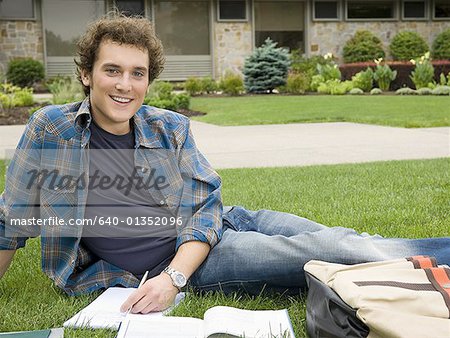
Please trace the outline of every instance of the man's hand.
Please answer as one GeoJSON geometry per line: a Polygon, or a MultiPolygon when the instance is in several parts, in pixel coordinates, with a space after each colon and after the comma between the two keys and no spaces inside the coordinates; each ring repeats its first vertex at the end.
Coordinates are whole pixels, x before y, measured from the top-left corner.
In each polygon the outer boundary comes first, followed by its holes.
{"type": "MultiPolygon", "coordinates": [[[[121,311],[125,312],[132,307],[131,313],[146,313],[165,310],[173,303],[178,290],[172,283],[171,277],[166,272],[148,280],[142,286],[132,293],[126,301],[121,305],[121,311]]],[[[210,248],[209,244],[197,241],[191,241],[185,243],[180,246],[175,256],[170,264],[172,268],[183,273],[188,280],[208,255],[210,248]]]]}
{"type": "Polygon", "coordinates": [[[146,314],[150,312],[161,311],[165,310],[173,303],[178,290],[172,283],[172,281],[169,275],[165,273],[161,273],[161,274],[146,281],[142,286],[132,293],[122,305],[120,310],[125,313],[131,306],[132,308],[131,313],[141,313],[146,314]]]}
{"type": "Polygon", "coordinates": [[[0,278],[2,277],[7,270],[12,260],[16,250],[0,250],[0,278]]]}

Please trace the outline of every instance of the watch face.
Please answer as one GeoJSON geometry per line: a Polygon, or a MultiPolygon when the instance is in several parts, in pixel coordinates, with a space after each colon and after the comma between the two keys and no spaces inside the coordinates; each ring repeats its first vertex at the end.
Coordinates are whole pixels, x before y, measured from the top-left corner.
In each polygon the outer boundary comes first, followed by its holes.
{"type": "Polygon", "coordinates": [[[186,283],[186,279],[184,275],[180,273],[176,273],[174,276],[174,280],[175,284],[179,287],[183,287],[186,283]]]}

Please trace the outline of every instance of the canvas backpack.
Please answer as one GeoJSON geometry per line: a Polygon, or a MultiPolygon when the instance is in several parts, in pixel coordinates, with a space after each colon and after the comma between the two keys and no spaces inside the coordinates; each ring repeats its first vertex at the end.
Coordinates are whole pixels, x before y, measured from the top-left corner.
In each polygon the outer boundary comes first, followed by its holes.
{"type": "Polygon", "coordinates": [[[416,256],[409,258],[352,265],[336,264],[312,260],[305,265],[306,276],[309,288],[307,303],[307,330],[310,337],[330,338],[335,337],[350,337],[389,338],[393,337],[416,338],[450,338],[450,268],[446,266],[438,266],[435,258],[416,256]]]}

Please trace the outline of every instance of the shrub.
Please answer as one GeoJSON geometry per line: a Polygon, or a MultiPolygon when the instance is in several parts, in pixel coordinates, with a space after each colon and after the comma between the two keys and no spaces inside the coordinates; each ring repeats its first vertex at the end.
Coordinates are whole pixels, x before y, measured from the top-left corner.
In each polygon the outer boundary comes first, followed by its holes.
{"type": "Polygon", "coordinates": [[[175,110],[182,109],[189,109],[190,105],[190,97],[188,94],[184,93],[181,93],[174,95],[174,99],[176,108],[174,108],[175,110]]]}
{"type": "Polygon", "coordinates": [[[276,48],[277,43],[268,38],[261,47],[259,47],[245,60],[243,72],[244,76],[244,82],[246,90],[251,93],[263,93],[268,91],[271,92],[278,87],[286,84],[286,80],[290,63],[288,50],[284,48],[276,48]]]}
{"type": "Polygon", "coordinates": [[[343,49],[343,55],[345,63],[370,61],[376,59],[385,57],[385,54],[382,45],[381,40],[370,32],[369,31],[361,30],[362,31],[357,31],[353,37],[347,41],[343,49]]]}
{"type": "Polygon", "coordinates": [[[390,51],[392,56],[394,60],[401,60],[403,61],[417,58],[429,51],[429,47],[425,41],[418,33],[410,31],[404,31],[398,33],[392,40],[390,46],[390,51]]]}
{"type": "Polygon", "coordinates": [[[432,45],[432,57],[435,59],[450,59],[450,29],[448,29],[444,31],[437,35],[432,45]]]}
{"type": "Polygon", "coordinates": [[[233,72],[227,72],[223,78],[221,80],[219,86],[223,93],[234,96],[239,94],[244,91],[244,84],[242,79],[240,75],[232,73],[233,72]]]}
{"type": "Polygon", "coordinates": [[[369,67],[364,71],[362,71],[353,76],[352,79],[353,87],[356,88],[360,89],[364,92],[368,92],[372,89],[373,85],[373,73],[372,69],[369,67]]]}
{"type": "Polygon", "coordinates": [[[304,94],[309,88],[310,83],[310,79],[306,73],[292,73],[288,75],[285,92],[289,93],[294,94],[304,94]]]}
{"type": "Polygon", "coordinates": [[[15,107],[30,106],[34,103],[33,98],[33,88],[22,88],[13,85],[9,83],[4,83],[0,85],[0,108],[9,109],[15,107]]]}
{"type": "Polygon", "coordinates": [[[171,83],[164,81],[156,81],[151,84],[148,91],[147,96],[148,97],[157,97],[161,99],[171,99],[173,95],[173,86],[171,83]]]}
{"type": "Polygon", "coordinates": [[[398,95],[415,95],[417,94],[416,90],[410,89],[412,88],[404,87],[406,88],[401,88],[396,91],[395,94],[398,95]]]}
{"type": "Polygon", "coordinates": [[[159,81],[153,83],[150,87],[148,92],[144,100],[144,104],[164,109],[168,109],[176,111],[180,109],[189,109],[190,103],[190,95],[182,93],[178,94],[173,93],[173,86],[171,83],[163,81],[159,81]]]}
{"type": "Polygon", "coordinates": [[[439,85],[446,86],[444,85],[450,84],[450,72],[446,77],[444,73],[440,73],[439,80],[439,85]]]}
{"type": "Polygon", "coordinates": [[[450,86],[442,86],[438,85],[437,87],[432,90],[432,94],[435,95],[450,95],[450,86]]]}
{"type": "Polygon", "coordinates": [[[370,95],[378,95],[382,94],[382,90],[378,88],[374,88],[370,91],[370,95]]]}
{"type": "Polygon", "coordinates": [[[415,68],[411,75],[411,79],[417,89],[425,87],[428,87],[428,84],[433,82],[434,76],[434,68],[429,59],[429,51],[419,59],[410,61],[415,65],[415,68]]]}
{"type": "Polygon", "coordinates": [[[351,81],[346,81],[342,82],[339,80],[335,79],[333,80],[329,80],[325,82],[320,84],[317,90],[319,93],[324,94],[339,95],[343,95],[350,91],[352,89],[352,85],[351,81]]]}
{"type": "Polygon", "coordinates": [[[201,89],[203,93],[205,93],[210,94],[215,92],[218,90],[218,86],[215,80],[210,77],[206,77],[201,79],[201,89]]]}
{"type": "Polygon", "coordinates": [[[202,83],[201,79],[193,77],[191,77],[186,80],[184,88],[189,94],[193,96],[202,94],[202,83]]]}
{"type": "Polygon", "coordinates": [[[349,93],[351,95],[360,95],[364,94],[364,91],[362,89],[358,88],[354,88],[350,90],[349,93]]]}
{"type": "Polygon", "coordinates": [[[31,88],[22,88],[22,89],[16,92],[13,99],[13,105],[18,107],[29,106],[33,105],[34,102],[33,97],[33,89],[31,88]]]}
{"type": "Polygon", "coordinates": [[[319,64],[317,66],[317,73],[323,77],[325,81],[332,80],[340,80],[341,78],[341,73],[337,65],[335,64],[327,64],[323,65],[319,64]]]}
{"type": "Polygon", "coordinates": [[[391,82],[395,79],[397,75],[397,71],[391,69],[386,63],[382,63],[383,59],[381,58],[376,60],[375,59],[376,67],[375,71],[373,75],[374,79],[377,83],[380,89],[384,91],[388,91],[390,87],[391,82]]]}
{"type": "Polygon", "coordinates": [[[14,59],[9,62],[7,72],[7,77],[8,81],[17,86],[24,87],[31,87],[35,82],[43,80],[45,75],[44,68],[43,64],[39,61],[35,60],[31,58],[25,58],[23,59],[14,59]]]}
{"type": "Polygon", "coordinates": [[[316,74],[317,70],[317,66],[318,64],[322,65],[334,63],[332,58],[327,58],[321,55],[311,56],[313,57],[308,58],[300,55],[300,53],[297,49],[291,52],[290,57],[291,63],[290,68],[291,72],[296,73],[306,73],[311,77],[316,74]]]}
{"type": "Polygon", "coordinates": [[[321,75],[314,75],[311,80],[310,87],[311,91],[317,91],[320,84],[324,83],[325,81],[324,77],[321,75]]]}
{"type": "Polygon", "coordinates": [[[423,87],[425,88],[420,88],[417,90],[417,94],[420,95],[432,95],[432,89],[428,88],[423,87]]]}
{"type": "Polygon", "coordinates": [[[80,100],[83,98],[84,94],[83,89],[80,83],[76,79],[68,77],[70,78],[58,78],[47,84],[49,91],[53,94],[52,103],[55,104],[63,104],[80,100]]]}

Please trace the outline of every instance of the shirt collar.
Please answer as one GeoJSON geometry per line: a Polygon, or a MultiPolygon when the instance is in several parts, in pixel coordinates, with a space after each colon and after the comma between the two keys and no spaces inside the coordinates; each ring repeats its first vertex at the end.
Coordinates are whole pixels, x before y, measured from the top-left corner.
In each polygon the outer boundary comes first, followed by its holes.
{"type": "Polygon", "coordinates": [[[150,124],[144,117],[149,114],[143,113],[146,108],[145,106],[141,106],[141,107],[132,118],[134,124],[137,143],[137,146],[141,145],[147,148],[163,148],[159,135],[160,131],[157,129],[152,128],[153,124],[150,124]]]}
{"type": "MultiPolygon", "coordinates": [[[[139,110],[135,113],[132,119],[134,126],[135,133],[136,139],[136,146],[138,147],[141,145],[148,148],[164,148],[158,136],[157,131],[153,130],[149,124],[144,117],[145,115],[144,113],[145,107],[141,106],[139,110]]],[[[90,108],[91,108],[89,95],[81,102],[80,107],[77,112],[75,118],[75,125],[77,129],[83,130],[89,128],[92,118],[90,108]]]]}
{"type": "Polygon", "coordinates": [[[82,101],[80,106],[76,114],[75,119],[75,127],[76,129],[80,128],[82,130],[88,128],[92,120],[90,110],[90,101],[89,96],[85,96],[87,97],[82,101]]]}

